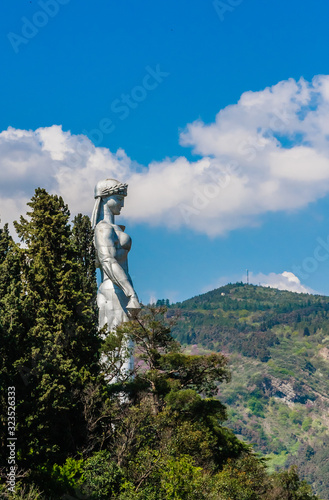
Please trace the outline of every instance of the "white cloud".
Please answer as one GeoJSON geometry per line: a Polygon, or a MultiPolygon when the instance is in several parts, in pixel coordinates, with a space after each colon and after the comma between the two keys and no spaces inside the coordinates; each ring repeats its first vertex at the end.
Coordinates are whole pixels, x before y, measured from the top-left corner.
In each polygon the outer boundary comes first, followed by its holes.
{"type": "Polygon", "coordinates": [[[129,220],[176,228],[184,226],[213,237],[240,227],[260,224],[262,215],[268,212],[297,210],[329,193],[329,76],[316,76],[312,82],[288,80],[258,92],[245,92],[237,104],[228,106],[219,112],[214,123],[208,124],[198,121],[188,125],[180,138],[180,143],[193,149],[202,158],[190,162],[184,157],[154,162],[144,168],[136,169],[133,161],[121,149],[114,154],[106,148],[95,147],[85,135],[73,135],[56,125],[35,130],[18,130],[11,128],[0,133],[0,213],[2,222],[11,221],[26,211],[25,204],[31,197],[35,187],[41,186],[64,197],[73,214],[79,212],[90,213],[92,209],[94,183],[105,177],[115,177],[130,184],[124,215],[129,220]]]}
{"type": "Polygon", "coordinates": [[[61,127],[53,126],[32,131],[18,130],[11,128],[0,133],[0,215],[2,223],[11,222],[26,212],[26,204],[34,193],[34,189],[39,186],[62,196],[69,205],[73,214],[80,212],[90,214],[93,206],[93,188],[98,180],[108,177],[128,178],[133,172],[133,164],[121,149],[114,154],[105,148],[96,148],[87,137],[71,135],[70,132],[63,132],[61,127]]]}
{"type": "Polygon", "coordinates": [[[285,271],[281,274],[273,273],[269,273],[268,275],[261,273],[256,274],[250,273],[250,283],[267,287],[275,288],[281,290],[285,290],[293,292],[302,293],[309,293],[313,294],[317,292],[302,284],[297,276],[296,276],[291,272],[285,271]]]}

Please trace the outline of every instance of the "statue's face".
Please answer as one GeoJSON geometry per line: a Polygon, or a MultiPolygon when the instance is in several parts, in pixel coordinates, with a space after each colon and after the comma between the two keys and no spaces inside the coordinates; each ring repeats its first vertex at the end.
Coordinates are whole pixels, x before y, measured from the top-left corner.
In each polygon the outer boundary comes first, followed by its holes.
{"type": "Polygon", "coordinates": [[[114,215],[119,215],[124,205],[124,196],[122,195],[113,195],[108,197],[104,200],[106,204],[110,210],[114,215]]]}

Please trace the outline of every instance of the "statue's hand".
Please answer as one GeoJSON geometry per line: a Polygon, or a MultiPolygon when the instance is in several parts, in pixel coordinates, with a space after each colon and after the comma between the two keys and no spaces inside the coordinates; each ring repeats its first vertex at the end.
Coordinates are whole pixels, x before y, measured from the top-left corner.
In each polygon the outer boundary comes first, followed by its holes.
{"type": "Polygon", "coordinates": [[[127,309],[128,315],[131,319],[135,319],[138,315],[139,311],[141,310],[141,306],[136,296],[132,296],[129,301],[127,305],[127,309]]]}

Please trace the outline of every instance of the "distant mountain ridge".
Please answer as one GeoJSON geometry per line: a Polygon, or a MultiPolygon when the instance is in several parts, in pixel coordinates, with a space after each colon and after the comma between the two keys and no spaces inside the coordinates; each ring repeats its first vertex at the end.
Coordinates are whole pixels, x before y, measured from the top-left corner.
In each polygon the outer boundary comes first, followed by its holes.
{"type": "Polygon", "coordinates": [[[229,411],[228,425],[242,438],[255,444],[256,450],[270,457],[270,463],[272,467],[297,463],[302,476],[310,482],[319,496],[325,500],[329,500],[329,463],[327,450],[329,445],[329,297],[283,291],[272,288],[237,283],[228,285],[170,306],[170,312],[180,313],[180,318],[173,332],[176,338],[190,350],[197,352],[208,350],[224,352],[230,358],[232,382],[220,388],[220,399],[227,404],[229,411]]]}

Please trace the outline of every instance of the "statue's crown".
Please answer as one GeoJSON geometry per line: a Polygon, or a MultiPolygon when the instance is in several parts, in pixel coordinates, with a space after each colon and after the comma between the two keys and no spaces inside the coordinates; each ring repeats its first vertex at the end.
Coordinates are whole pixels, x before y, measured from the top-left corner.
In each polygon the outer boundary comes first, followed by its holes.
{"type": "Polygon", "coordinates": [[[106,179],[98,182],[95,187],[94,198],[103,197],[119,194],[120,195],[127,196],[127,189],[128,185],[120,182],[115,179],[106,179]]]}

